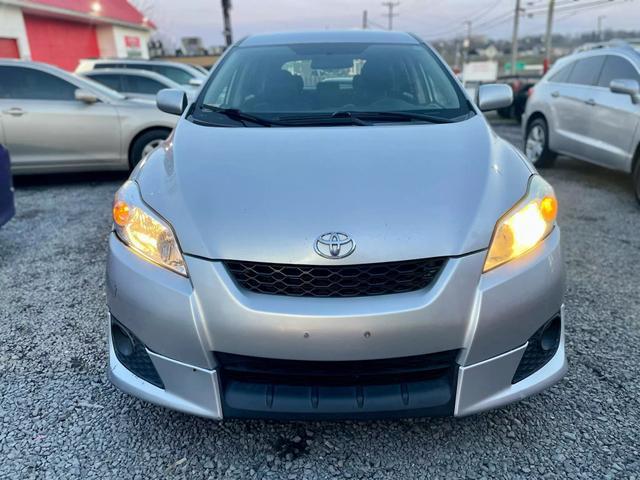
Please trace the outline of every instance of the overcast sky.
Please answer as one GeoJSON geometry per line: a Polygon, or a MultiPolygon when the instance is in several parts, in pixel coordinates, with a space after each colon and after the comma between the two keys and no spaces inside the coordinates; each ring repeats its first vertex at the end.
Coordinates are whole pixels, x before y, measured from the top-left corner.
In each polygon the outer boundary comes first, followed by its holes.
{"type": "MultiPolygon", "coordinates": [[[[356,28],[361,27],[363,10],[368,10],[370,20],[381,26],[386,26],[385,9],[382,5],[382,0],[233,0],[232,21],[235,39],[251,33],[299,29],[356,28]]],[[[475,32],[495,37],[507,38],[511,35],[512,21],[505,16],[514,9],[515,0],[401,0],[394,23],[394,29],[410,31],[428,39],[454,37],[464,34],[464,20],[473,20],[475,32]]],[[[183,36],[201,36],[206,46],[223,44],[220,0],[130,0],[134,3],[148,6],[150,16],[158,25],[161,33],[176,41],[183,36]]],[[[588,8],[578,11],[557,13],[556,31],[566,33],[596,29],[598,16],[604,15],[603,24],[604,28],[629,29],[640,29],[640,0],[614,0],[603,8],[588,8]]],[[[522,0],[522,6],[540,12],[531,18],[526,17],[521,19],[521,35],[543,34],[546,20],[543,10],[549,0],[522,0]]],[[[600,0],[557,0],[559,10],[565,5],[593,4],[600,0]]]]}

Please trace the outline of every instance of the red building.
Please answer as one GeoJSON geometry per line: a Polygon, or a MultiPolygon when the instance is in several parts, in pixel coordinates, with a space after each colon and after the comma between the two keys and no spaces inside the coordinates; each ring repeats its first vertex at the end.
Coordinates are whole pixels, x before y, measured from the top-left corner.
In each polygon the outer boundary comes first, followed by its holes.
{"type": "Polygon", "coordinates": [[[0,58],[18,58],[49,63],[74,71],[80,58],[112,57],[121,58],[149,58],[147,45],[150,34],[154,27],[142,14],[125,0],[0,0],[0,58]]]}

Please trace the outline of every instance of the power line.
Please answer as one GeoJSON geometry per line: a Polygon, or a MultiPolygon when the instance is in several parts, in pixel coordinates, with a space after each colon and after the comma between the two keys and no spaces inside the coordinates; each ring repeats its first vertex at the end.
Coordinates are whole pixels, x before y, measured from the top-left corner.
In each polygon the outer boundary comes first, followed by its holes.
{"type": "MultiPolygon", "coordinates": [[[[453,24],[449,24],[448,26],[431,33],[425,37],[430,38],[434,38],[443,34],[461,32],[466,29],[466,22],[471,22],[475,24],[477,22],[493,11],[503,0],[498,0],[489,6],[483,7],[467,17],[466,21],[459,25],[457,21],[453,24]]],[[[511,14],[509,11],[509,15],[511,14]]]]}
{"type": "MultiPolygon", "coordinates": [[[[562,16],[557,20],[563,20],[576,13],[588,10],[606,8],[636,0],[593,0],[586,2],[578,0],[559,0],[555,2],[554,13],[568,13],[569,15],[562,16]]],[[[491,18],[478,22],[479,17],[485,18],[489,11],[492,11],[496,4],[493,4],[476,17],[470,16],[468,21],[473,21],[473,29],[475,33],[485,32],[510,22],[513,22],[515,17],[515,11],[503,12],[491,18]]],[[[534,4],[527,2],[529,6],[526,8],[519,8],[520,15],[525,15],[531,17],[549,14],[548,6],[543,3],[546,0],[539,0],[534,4]]],[[[426,35],[425,38],[436,38],[442,35],[463,33],[467,27],[464,22],[456,27],[451,27],[444,29],[439,29],[426,35]]]]}

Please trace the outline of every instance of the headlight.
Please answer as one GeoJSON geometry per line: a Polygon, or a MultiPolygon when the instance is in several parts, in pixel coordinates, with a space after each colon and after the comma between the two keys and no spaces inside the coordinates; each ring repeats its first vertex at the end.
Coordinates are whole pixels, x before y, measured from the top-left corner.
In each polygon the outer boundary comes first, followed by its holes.
{"type": "Polygon", "coordinates": [[[510,210],[499,220],[495,228],[483,271],[486,272],[518,257],[535,248],[541,241],[547,237],[554,227],[557,214],[557,200],[551,186],[537,174],[530,179],[526,195],[510,210]]]}
{"type": "Polygon", "coordinates": [[[185,263],[174,234],[170,226],[155,213],[142,201],[137,184],[128,180],[116,193],[113,206],[114,229],[119,238],[133,251],[141,257],[146,260],[171,270],[184,276],[188,276],[185,263]]]}

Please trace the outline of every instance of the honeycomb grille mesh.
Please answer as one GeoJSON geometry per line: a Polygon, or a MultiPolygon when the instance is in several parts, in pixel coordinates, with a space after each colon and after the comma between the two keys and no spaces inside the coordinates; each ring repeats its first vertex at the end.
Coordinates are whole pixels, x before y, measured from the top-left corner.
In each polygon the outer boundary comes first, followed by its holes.
{"type": "Polygon", "coordinates": [[[347,297],[370,296],[409,292],[425,288],[430,285],[441,270],[446,260],[443,257],[408,261],[344,266],[317,266],[259,263],[239,261],[226,261],[225,264],[231,275],[241,287],[256,293],[301,297],[347,297]]]}

